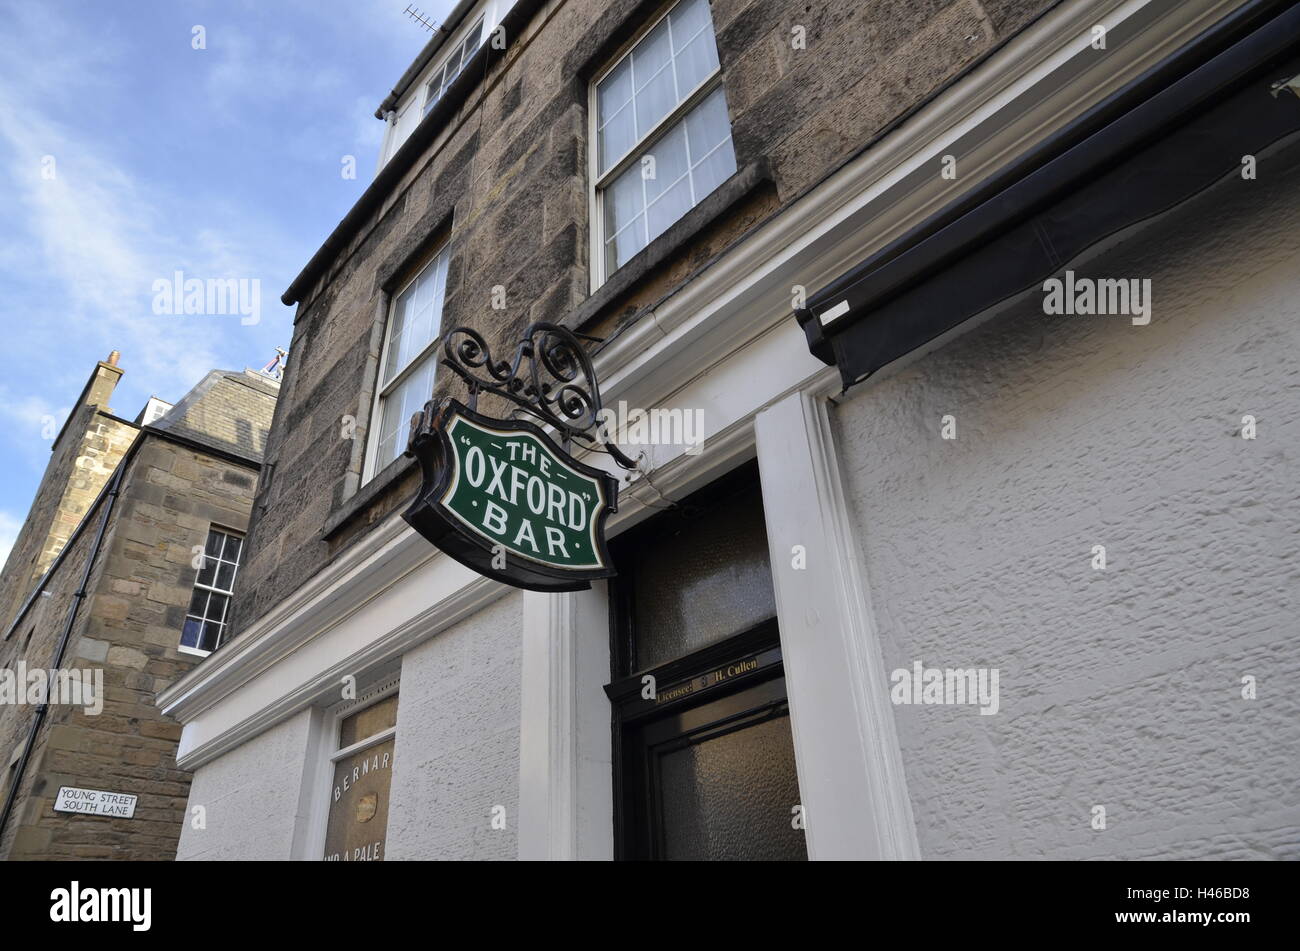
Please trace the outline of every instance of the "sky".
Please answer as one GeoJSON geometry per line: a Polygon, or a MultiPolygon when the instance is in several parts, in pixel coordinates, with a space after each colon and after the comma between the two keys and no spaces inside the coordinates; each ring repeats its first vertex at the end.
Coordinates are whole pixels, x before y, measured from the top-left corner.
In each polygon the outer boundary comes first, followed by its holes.
{"type": "MultiPolygon", "coordinates": [[[[50,457],[51,443],[98,360],[119,349],[124,373],[110,404],[116,415],[133,420],[151,395],[175,403],[211,369],[260,368],[291,342],[293,311],[279,297],[373,178],[384,126],[372,113],[432,34],[404,14],[408,0],[0,0],[0,321],[5,357],[0,375],[0,562],[7,555],[50,457]],[[171,292],[178,271],[182,282],[240,280],[243,297],[198,313],[170,313],[181,294],[171,292]],[[355,179],[345,176],[349,156],[355,160],[355,179]]],[[[436,22],[450,11],[454,0],[419,0],[418,8],[436,22]]]]}

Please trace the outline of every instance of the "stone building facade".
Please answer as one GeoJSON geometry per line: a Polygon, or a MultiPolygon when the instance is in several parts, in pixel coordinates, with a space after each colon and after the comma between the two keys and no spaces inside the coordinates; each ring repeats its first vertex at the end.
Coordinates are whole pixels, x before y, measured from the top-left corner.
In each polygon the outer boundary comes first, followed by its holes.
{"type": "Polygon", "coordinates": [[[206,642],[192,615],[211,617],[207,602],[196,610],[197,592],[229,585],[197,565],[216,529],[229,538],[245,533],[277,389],[276,382],[251,372],[213,371],[174,407],[153,398],[133,423],[113,415],[107,404],[120,373],[115,355],[97,368],[54,449],[34,505],[3,574],[3,584],[20,596],[3,620],[0,671],[69,670],[85,676],[91,703],[53,697],[43,715],[29,694],[0,705],[0,741],[5,757],[0,855],[7,859],[172,859],[180,832],[191,775],[174,762],[180,726],[160,713],[153,701],[158,692],[192,667],[220,637],[206,642]],[[63,786],[137,797],[132,816],[86,815],[54,808],[63,786]],[[61,499],[53,522],[76,515],[76,524],[59,536],[60,550],[34,578],[27,553],[50,520],[47,500],[61,499]]]}
{"type": "Polygon", "coordinates": [[[42,480],[38,493],[17,538],[0,579],[0,602],[6,618],[12,617],[22,600],[59,554],[133,441],[136,429],[114,415],[108,401],[123,371],[117,366],[118,355],[115,351],[107,360],[99,363],[52,445],[51,471],[70,474],[68,478],[42,480]]]}
{"type": "Polygon", "coordinates": [[[444,240],[449,258],[442,327],[470,324],[502,347],[509,347],[528,323],[547,318],[601,336],[614,336],[679,287],[953,77],[997,47],[1049,3],[867,3],[717,2],[711,7],[736,147],[736,174],[629,265],[592,293],[586,163],[589,144],[587,97],[591,78],[663,4],[569,0],[563,3],[504,3],[504,51],[484,43],[483,80],[452,89],[436,106],[440,119],[416,129],[287,295],[299,305],[294,332],[301,353],[285,376],[283,400],[268,450],[268,461],[294,477],[268,484],[255,521],[252,560],[241,578],[240,625],[261,616],[278,596],[308,578],[361,532],[404,502],[414,488],[415,463],[403,457],[364,484],[366,437],[389,298],[444,240]],[[795,27],[804,29],[810,49],[791,49],[795,27]],[[500,286],[504,307],[493,308],[493,291],[500,286]]]}
{"type": "MultiPolygon", "coordinates": [[[[1296,202],[1295,25],[1286,4],[1250,0],[859,3],[774,0],[482,0],[461,3],[377,111],[389,124],[376,179],[283,296],[298,305],[293,346],[252,522],[232,642],[160,695],[161,708],[185,724],[178,755],[212,821],[182,835],[178,858],[543,858],[1290,857],[1297,829],[1294,700],[1246,693],[1256,667],[1284,682],[1298,660],[1285,621],[1296,587],[1280,541],[1295,529],[1294,427],[1283,408],[1294,389],[1296,236],[1279,213],[1296,202]],[[628,472],[599,452],[581,457],[620,479],[619,511],[608,522],[619,577],[575,593],[523,591],[483,578],[430,546],[400,518],[422,481],[414,459],[400,454],[409,408],[465,389],[430,356],[461,325],[478,331],[497,360],[538,320],[587,335],[606,404],[700,413],[704,443],[616,441],[639,465],[628,472]],[[1122,314],[1063,317],[1046,308],[1044,281],[1139,281],[1122,314]],[[981,709],[902,692],[912,667],[999,677],[981,709]],[[644,677],[674,685],[665,707],[638,705],[644,677]],[[691,194],[652,228],[654,205],[687,180],[691,194]],[[1268,762],[1266,783],[1238,774],[1244,748],[1268,762]],[[379,773],[356,804],[344,779],[379,773]],[[354,814],[363,843],[336,832],[354,814]],[[1273,592],[1251,598],[1247,576],[1273,592]],[[691,153],[696,133],[716,151],[691,153]]],[[[484,394],[478,409],[505,418],[510,407],[484,394]]]]}

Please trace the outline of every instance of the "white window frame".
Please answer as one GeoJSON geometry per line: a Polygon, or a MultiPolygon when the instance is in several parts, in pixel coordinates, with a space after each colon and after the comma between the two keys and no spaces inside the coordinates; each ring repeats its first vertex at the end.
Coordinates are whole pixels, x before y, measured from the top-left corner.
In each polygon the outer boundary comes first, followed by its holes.
{"type": "MultiPolygon", "coordinates": [[[[443,45],[449,51],[439,59],[438,64],[423,78],[421,86],[423,93],[419,96],[421,117],[425,116],[434,100],[432,88],[436,78],[438,85],[437,97],[441,97],[446,83],[445,70],[454,53],[460,52],[461,60],[457,69],[457,77],[463,72],[465,64],[464,47],[474,33],[473,29],[466,29],[463,33],[459,33],[456,42],[443,45]]],[[[471,26],[477,21],[479,26],[477,40],[473,53],[477,52],[485,40],[485,32],[489,21],[486,8],[482,14],[473,18],[467,17],[471,26]]]]}
{"type": "MultiPolygon", "coordinates": [[[[597,290],[614,273],[606,270],[605,249],[604,192],[613,181],[650,149],[670,130],[722,84],[721,55],[717,66],[671,111],[641,137],[602,174],[599,170],[599,105],[597,91],[600,83],[618,67],[641,41],[661,23],[683,0],[674,0],[616,53],[608,65],[593,78],[588,88],[588,138],[589,224],[591,264],[591,292],[597,290]]],[[[711,3],[705,0],[716,45],[717,39],[711,3]]]]}
{"type": "MultiPolygon", "coordinates": [[[[245,553],[247,540],[245,532],[210,523],[204,538],[204,564],[199,568],[200,573],[207,565],[207,541],[213,532],[219,532],[229,537],[234,537],[240,540],[240,560],[233,562],[234,568],[231,578],[229,590],[199,582],[197,576],[190,592],[192,601],[193,591],[201,589],[211,593],[223,595],[228,599],[227,607],[214,650],[220,647],[225,640],[234,599],[234,584],[245,553]]],[[[184,633],[185,623],[192,618],[187,604],[181,632],[177,645],[178,652],[203,657],[209,656],[212,652],[196,647],[191,647],[181,643],[184,633]]],[[[220,563],[232,563],[218,555],[218,567],[213,576],[213,582],[217,580],[220,563]]],[[[222,555],[226,549],[223,541],[222,555]]],[[[206,622],[206,612],[202,620],[206,622]]],[[[200,642],[203,636],[200,630],[200,642]]]]}
{"type": "MultiPolygon", "coordinates": [[[[338,760],[396,736],[397,726],[385,729],[345,749],[338,748],[342,720],[400,692],[400,675],[394,675],[365,690],[354,700],[344,700],[322,710],[318,707],[319,734],[317,740],[315,769],[305,769],[302,774],[307,782],[314,776],[314,784],[304,801],[310,803],[308,828],[299,841],[302,845],[302,853],[294,855],[295,860],[323,861],[330,809],[330,794],[335,766],[338,760]]],[[[390,799],[392,779],[390,775],[390,799]]],[[[399,720],[401,704],[399,699],[399,720]]]]}
{"type": "MultiPolygon", "coordinates": [[[[385,384],[383,378],[390,350],[395,308],[402,295],[431,267],[436,266],[439,257],[448,251],[449,237],[440,242],[423,263],[403,285],[388,296],[385,306],[385,323],[383,338],[374,385],[365,459],[361,482],[365,485],[379,472],[399,458],[401,454],[379,465],[377,458],[382,420],[382,400],[429,359],[434,356],[443,339],[441,331],[385,384]]],[[[444,288],[444,308],[446,299],[446,282],[444,288]]],[[[442,315],[441,308],[437,317],[440,323],[442,315]]],[[[435,382],[437,378],[437,370],[435,365],[435,382]]]]}
{"type": "Polygon", "coordinates": [[[395,154],[414,128],[413,124],[399,140],[398,135],[398,130],[404,128],[403,124],[411,110],[418,110],[417,97],[412,96],[408,101],[392,111],[381,152],[379,165],[376,170],[376,175],[395,154]]]}
{"type": "Polygon", "coordinates": [[[375,174],[383,168],[424,118],[424,109],[429,100],[428,86],[435,74],[441,74],[454,49],[463,47],[471,32],[469,28],[481,15],[482,19],[477,49],[487,43],[503,16],[513,7],[516,0],[484,0],[468,13],[454,35],[455,42],[446,42],[439,50],[439,54],[408,87],[405,100],[396,105],[393,111],[393,120],[389,122],[380,151],[380,160],[375,174]],[[400,140],[396,136],[402,120],[411,109],[415,109],[415,121],[400,140]]]}

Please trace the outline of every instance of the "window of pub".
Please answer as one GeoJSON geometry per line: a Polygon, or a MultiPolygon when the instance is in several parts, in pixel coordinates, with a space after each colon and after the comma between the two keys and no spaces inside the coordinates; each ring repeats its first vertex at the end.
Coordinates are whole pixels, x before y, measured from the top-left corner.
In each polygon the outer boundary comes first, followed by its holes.
{"type": "Polygon", "coordinates": [[[325,861],[383,861],[398,704],[398,695],[394,694],[339,720],[336,752],[331,757],[333,767],[324,855],[325,861]]]}

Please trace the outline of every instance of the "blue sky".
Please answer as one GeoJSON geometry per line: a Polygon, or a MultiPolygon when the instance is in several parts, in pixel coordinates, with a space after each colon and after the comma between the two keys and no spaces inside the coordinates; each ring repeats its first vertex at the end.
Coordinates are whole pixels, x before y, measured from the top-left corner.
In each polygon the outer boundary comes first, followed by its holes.
{"type": "MultiPolygon", "coordinates": [[[[292,313],[278,298],[372,179],[384,126],[372,113],[431,35],[403,14],[408,0],[0,0],[0,317],[6,356],[0,382],[0,560],[7,554],[50,456],[49,416],[61,425],[96,361],[117,348],[125,372],[111,405],[116,414],[133,419],[151,394],[174,403],[211,368],[260,367],[291,341],[292,313]],[[153,284],[178,272],[202,280],[229,278],[260,281],[260,314],[255,324],[234,315],[156,314],[153,284]],[[343,158],[356,158],[356,179],[342,176],[343,158]],[[203,26],[205,49],[194,49],[194,26],[203,26]]],[[[436,20],[449,13],[453,0],[429,0],[415,4],[436,20]]]]}

